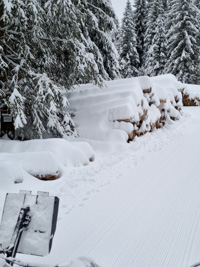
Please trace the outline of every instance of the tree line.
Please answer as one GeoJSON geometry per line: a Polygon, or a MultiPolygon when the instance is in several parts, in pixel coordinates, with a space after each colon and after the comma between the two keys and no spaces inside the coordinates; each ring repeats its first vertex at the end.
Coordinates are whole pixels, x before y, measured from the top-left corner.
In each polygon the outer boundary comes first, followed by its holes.
{"type": "Polygon", "coordinates": [[[130,1],[128,0],[126,6],[122,22],[122,26],[119,35],[119,48],[121,72],[123,77],[131,77],[146,74],[144,75],[154,76],[166,73],[172,73],[181,81],[185,83],[200,83],[200,48],[200,18],[200,2],[196,0],[135,0],[133,8],[130,1]]]}
{"type": "Polygon", "coordinates": [[[68,110],[69,104],[65,92],[77,84],[92,82],[101,86],[107,80],[145,75],[151,76],[166,73],[173,73],[181,81],[191,83],[199,83],[199,48],[200,44],[199,27],[199,3],[195,0],[135,0],[134,8],[128,0],[121,25],[121,27],[117,19],[110,0],[2,0],[0,4],[0,108],[8,107],[12,115],[16,132],[16,138],[22,139],[41,138],[45,135],[64,137],[68,135],[76,135],[75,127],[68,110]]]}

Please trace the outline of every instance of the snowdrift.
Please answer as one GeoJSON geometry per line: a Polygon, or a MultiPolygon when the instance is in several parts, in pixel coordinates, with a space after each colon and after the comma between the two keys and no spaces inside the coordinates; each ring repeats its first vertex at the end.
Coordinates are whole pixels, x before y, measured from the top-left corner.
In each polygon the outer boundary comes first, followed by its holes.
{"type": "Polygon", "coordinates": [[[104,141],[109,141],[124,142],[133,140],[135,136],[140,136],[148,132],[153,131],[154,128],[161,128],[165,124],[167,120],[178,120],[180,117],[180,113],[182,106],[182,95],[179,91],[183,86],[173,75],[169,74],[151,78],[146,76],[134,78],[117,80],[106,82],[106,85],[102,89],[92,84],[88,84],[76,86],[74,90],[68,94],[71,107],[71,111],[78,133],[81,138],[104,141]]]}
{"type": "Polygon", "coordinates": [[[90,161],[94,161],[94,153],[92,148],[88,143],[80,142],[70,142],[66,140],[62,139],[44,139],[46,140],[17,141],[0,140],[0,170],[1,176],[5,176],[9,180],[13,182],[18,183],[22,182],[25,174],[29,174],[43,180],[51,180],[59,178],[62,173],[63,166],[70,167],[72,166],[77,167],[83,165],[88,165],[90,161]]]}

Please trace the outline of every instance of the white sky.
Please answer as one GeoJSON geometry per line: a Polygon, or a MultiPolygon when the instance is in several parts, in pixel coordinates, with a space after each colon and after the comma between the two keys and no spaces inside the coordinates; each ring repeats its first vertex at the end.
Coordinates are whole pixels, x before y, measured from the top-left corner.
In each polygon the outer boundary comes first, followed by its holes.
{"type": "MultiPolygon", "coordinates": [[[[121,20],[123,16],[124,11],[126,4],[127,0],[111,0],[113,7],[118,18],[121,23],[121,20]]],[[[133,1],[135,0],[131,0],[131,1],[133,5],[133,1]]]]}

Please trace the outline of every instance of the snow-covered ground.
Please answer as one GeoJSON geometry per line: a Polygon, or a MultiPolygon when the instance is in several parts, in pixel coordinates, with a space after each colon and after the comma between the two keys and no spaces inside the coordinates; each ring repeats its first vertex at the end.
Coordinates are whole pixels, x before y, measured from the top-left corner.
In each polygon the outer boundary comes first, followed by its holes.
{"type": "MultiPolygon", "coordinates": [[[[200,128],[200,110],[197,106],[189,108],[184,108],[184,114],[180,121],[174,122],[170,125],[168,124],[162,129],[156,130],[136,139],[129,144],[123,143],[109,143],[97,141],[90,142],[95,152],[96,160],[86,166],[64,168],[60,179],[54,181],[44,182],[29,176],[20,184],[9,183],[6,187],[6,177],[1,175],[0,200],[0,214],[2,210],[6,192],[17,192],[21,189],[32,190],[34,194],[38,191],[49,191],[51,195],[57,195],[60,199],[59,219],[51,253],[47,256],[42,258],[30,256],[17,255],[21,260],[38,263],[42,263],[49,267],[60,263],[64,266],[72,260],[82,256],[94,259],[97,264],[102,267],[142,267],[146,266],[159,267],[188,267],[200,260],[200,183],[198,166],[199,162],[200,146],[199,136],[200,128]]],[[[81,266],[79,261],[74,266],[81,266]]]]}

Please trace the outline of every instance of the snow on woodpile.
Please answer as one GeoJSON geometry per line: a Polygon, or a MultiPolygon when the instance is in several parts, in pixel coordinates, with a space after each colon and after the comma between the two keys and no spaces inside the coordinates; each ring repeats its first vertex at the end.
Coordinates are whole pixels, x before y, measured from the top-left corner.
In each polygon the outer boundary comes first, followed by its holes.
{"type": "Polygon", "coordinates": [[[154,77],[151,78],[151,80],[154,86],[153,85],[154,93],[158,96],[160,103],[158,107],[161,112],[162,116],[161,115],[161,120],[165,122],[166,118],[170,118],[174,120],[180,119],[180,112],[182,108],[183,104],[182,103],[182,95],[180,91],[182,89],[183,85],[181,82],[177,81],[177,79],[171,74],[165,74],[167,75],[162,75],[154,77]]]}
{"type": "Polygon", "coordinates": [[[183,87],[181,83],[179,83],[173,75],[164,75],[156,77],[150,78],[146,76],[141,77],[117,80],[106,82],[106,86],[100,88],[92,84],[88,84],[76,86],[74,90],[68,94],[73,118],[80,137],[87,139],[106,141],[114,141],[121,142],[133,140],[135,136],[139,136],[151,131],[155,128],[160,128],[165,124],[166,120],[171,119],[175,120],[180,118],[180,113],[182,106],[182,96],[179,90],[183,87]]]}
{"type": "Polygon", "coordinates": [[[46,139],[44,140],[18,141],[4,140],[0,140],[0,172],[2,176],[8,177],[12,182],[19,183],[23,181],[23,177],[27,174],[31,175],[43,180],[51,180],[61,177],[63,167],[69,167],[73,166],[75,167],[83,165],[88,165],[90,161],[94,161],[94,154],[93,150],[89,144],[84,142],[70,142],[66,140],[62,139],[46,139]],[[13,169],[13,163],[16,166],[13,169]]]}
{"type": "Polygon", "coordinates": [[[186,106],[199,106],[200,104],[200,85],[186,84],[184,84],[184,89],[182,90],[183,98],[183,105],[186,106]]]}

